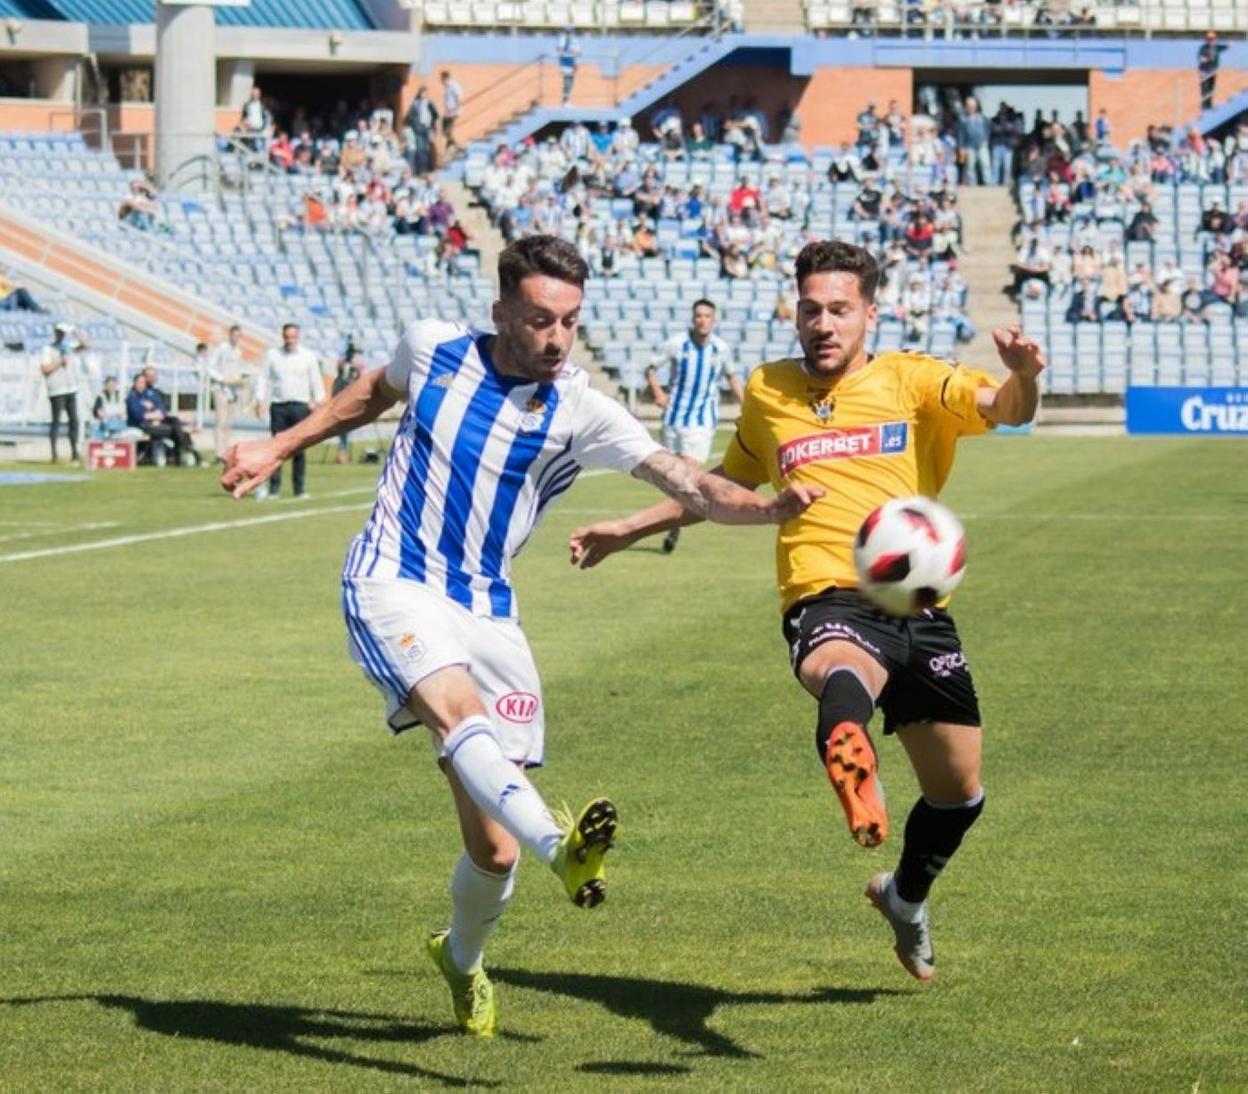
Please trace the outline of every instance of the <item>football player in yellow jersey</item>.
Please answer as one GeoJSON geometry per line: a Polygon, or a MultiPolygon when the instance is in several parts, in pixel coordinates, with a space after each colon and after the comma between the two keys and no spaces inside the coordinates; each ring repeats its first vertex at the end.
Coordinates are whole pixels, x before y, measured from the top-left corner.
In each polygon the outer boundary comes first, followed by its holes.
{"type": "MultiPolygon", "coordinates": [[[[931,886],[983,809],[980,714],[973,682],[953,620],[941,605],[904,619],[884,614],[859,594],[852,555],[854,538],[866,515],[891,497],[938,493],[949,474],[958,437],[1031,421],[1038,404],[1037,376],[1044,366],[1040,350],[1017,330],[993,332],[999,356],[1010,375],[1002,385],[983,373],[918,354],[889,352],[873,357],[866,352],[866,334],[875,324],[879,269],[870,251],[842,242],[814,242],[797,257],[797,329],[804,359],[765,363],[750,374],[737,430],[716,473],[751,488],[767,481],[778,490],[796,483],[818,485],[826,491],[807,511],[780,527],[776,556],[785,635],[795,675],[820,704],[815,736],[819,754],[859,845],[877,847],[888,835],[888,819],[878,777],[876,751],[866,728],[877,704],[884,712],[884,734],[897,734],[917,775],[922,794],[908,815],[898,867],[869,879],[866,895],[893,927],[898,957],[913,977],[928,981],[935,972],[926,901],[931,886]]],[[[645,536],[696,522],[671,501],[618,520],[601,522],[572,533],[572,563],[588,568],[645,536]]]]}

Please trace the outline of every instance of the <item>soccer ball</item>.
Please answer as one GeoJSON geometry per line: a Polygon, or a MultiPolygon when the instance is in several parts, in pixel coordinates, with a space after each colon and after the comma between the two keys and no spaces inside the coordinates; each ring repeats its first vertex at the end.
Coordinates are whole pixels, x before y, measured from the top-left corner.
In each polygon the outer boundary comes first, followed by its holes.
{"type": "Polygon", "coordinates": [[[855,539],[854,559],[862,593],[885,612],[898,616],[911,615],[930,607],[950,594],[957,587],[965,572],[964,532],[959,521],[949,509],[926,496],[891,499],[867,515],[855,539]]]}

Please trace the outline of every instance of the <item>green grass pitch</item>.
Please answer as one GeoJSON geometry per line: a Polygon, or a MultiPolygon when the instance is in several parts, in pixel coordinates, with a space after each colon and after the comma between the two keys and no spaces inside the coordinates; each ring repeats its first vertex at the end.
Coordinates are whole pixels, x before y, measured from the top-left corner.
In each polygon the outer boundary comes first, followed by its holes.
{"type": "Polygon", "coordinates": [[[348,1090],[495,1087],[550,1090],[1207,1091],[1248,1089],[1248,863],[1245,448],[1231,440],[999,438],[965,442],[946,499],[968,526],[970,570],[954,606],[985,708],[987,811],[932,896],[938,980],[918,986],[895,961],[887,928],[860,895],[869,874],[892,865],[914,784],[897,743],[881,746],[896,836],[876,853],[854,847],[812,752],[814,707],[789,676],[775,602],[770,529],[693,528],[670,558],[646,544],[586,574],[567,566],[565,537],[578,524],[648,502],[649,489],[620,475],[584,479],[555,508],[516,566],[523,615],[544,679],[551,731],[539,785],[554,804],[609,792],[622,812],[621,844],[609,861],[610,900],[593,914],[571,907],[556,880],[530,860],[487,958],[498,988],[504,1037],[482,1044],[455,1034],[443,985],[422,953],[426,931],[445,924],[449,872],[458,852],[449,799],[422,735],[387,736],[378,699],[347,657],[338,601],[340,560],[363,520],[376,468],[311,465],[309,503],[230,503],[207,471],[148,470],[64,484],[0,487],[0,585],[3,607],[0,720],[0,1090],[348,1090]],[[118,537],[299,512],[316,515],[19,560],[8,556],[118,537]]]}

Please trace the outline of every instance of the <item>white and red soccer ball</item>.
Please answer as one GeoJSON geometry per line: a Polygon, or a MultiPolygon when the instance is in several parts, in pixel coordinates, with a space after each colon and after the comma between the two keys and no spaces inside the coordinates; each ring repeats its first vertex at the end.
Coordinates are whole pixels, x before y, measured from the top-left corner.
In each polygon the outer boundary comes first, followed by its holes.
{"type": "Polygon", "coordinates": [[[963,528],[953,512],[928,497],[917,496],[890,500],[867,515],[855,539],[854,560],[862,593],[885,612],[898,616],[911,615],[932,606],[952,593],[965,574],[965,545],[963,528]]]}

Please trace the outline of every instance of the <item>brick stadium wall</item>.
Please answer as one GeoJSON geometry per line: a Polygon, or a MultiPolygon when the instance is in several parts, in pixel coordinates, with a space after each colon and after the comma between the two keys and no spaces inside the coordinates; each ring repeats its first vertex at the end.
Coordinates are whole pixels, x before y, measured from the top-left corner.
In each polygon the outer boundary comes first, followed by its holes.
{"type": "MultiPolygon", "coordinates": [[[[561,100],[561,79],[556,63],[517,65],[496,63],[474,64],[453,62],[436,66],[436,70],[427,74],[411,74],[405,83],[400,96],[401,118],[423,84],[440,111],[442,99],[440,74],[444,69],[451,72],[463,89],[465,101],[456,135],[461,144],[482,137],[517,114],[537,105],[558,106],[561,100]]],[[[654,66],[632,66],[617,77],[605,75],[598,65],[582,64],[578,69],[570,105],[581,107],[613,107],[617,99],[639,88],[664,70],[654,66]]]]}
{"type": "MultiPolygon", "coordinates": [[[[1190,68],[1130,70],[1116,76],[1097,70],[1089,72],[1089,97],[1090,117],[1094,119],[1102,108],[1107,109],[1115,143],[1121,147],[1130,141],[1144,136],[1148,125],[1154,123],[1176,125],[1187,124],[1200,113],[1198,80],[1194,65],[1190,68]]],[[[1221,103],[1233,95],[1248,88],[1248,69],[1223,67],[1219,72],[1216,86],[1215,103],[1221,103]]]]}

